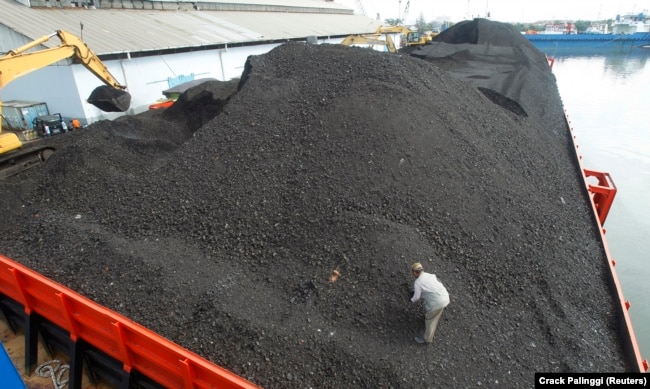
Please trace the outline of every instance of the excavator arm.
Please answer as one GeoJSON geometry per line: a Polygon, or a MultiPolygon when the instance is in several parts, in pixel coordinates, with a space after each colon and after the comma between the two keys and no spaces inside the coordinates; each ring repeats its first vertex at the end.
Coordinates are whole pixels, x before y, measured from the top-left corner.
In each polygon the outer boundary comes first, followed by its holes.
{"type": "Polygon", "coordinates": [[[405,36],[405,42],[406,46],[415,46],[424,45],[429,39],[424,35],[417,31],[411,30],[405,26],[395,25],[389,26],[379,26],[375,34],[401,34],[405,36]]]}
{"type": "Polygon", "coordinates": [[[44,36],[25,45],[8,52],[0,58],[0,89],[10,82],[29,73],[68,58],[84,66],[104,83],[108,88],[95,89],[87,101],[106,112],[123,112],[129,109],[130,101],[130,95],[125,91],[126,87],[120,84],[111,74],[104,64],[82,40],[72,34],[60,30],[50,35],[44,36]],[[59,46],[31,52],[27,52],[54,37],[58,37],[61,42],[59,46]]]}
{"type": "Polygon", "coordinates": [[[397,33],[406,35],[412,31],[408,29],[408,28],[404,26],[395,25],[392,25],[388,26],[379,26],[376,32],[376,34],[382,34],[397,33]]]}
{"type": "Polygon", "coordinates": [[[92,51],[77,37],[69,33],[62,31],[58,31],[50,35],[45,36],[30,43],[14,50],[10,51],[0,58],[2,64],[0,76],[0,88],[17,78],[36,70],[40,69],[64,59],[72,58],[75,62],[83,64],[86,68],[94,74],[107,85],[117,89],[125,90],[127,88],[121,85],[110,73],[106,67],[92,51]],[[27,51],[49,40],[54,36],[58,36],[61,41],[60,46],[27,53],[27,51]]]}
{"type": "Polygon", "coordinates": [[[378,45],[386,47],[389,53],[397,53],[396,47],[392,39],[387,34],[386,39],[379,39],[376,35],[368,36],[354,35],[350,35],[344,39],[341,43],[342,45],[349,46],[356,44],[378,45]]]}

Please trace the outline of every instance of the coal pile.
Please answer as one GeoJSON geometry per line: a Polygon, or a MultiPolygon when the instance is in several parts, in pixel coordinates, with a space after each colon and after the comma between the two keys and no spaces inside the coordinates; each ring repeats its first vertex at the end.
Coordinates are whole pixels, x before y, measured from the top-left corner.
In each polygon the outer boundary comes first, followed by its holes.
{"type": "Polygon", "coordinates": [[[549,65],[545,55],[538,50],[511,25],[482,19],[475,19],[470,21],[463,21],[435,37],[433,43],[422,46],[408,48],[408,54],[433,63],[457,79],[469,82],[476,86],[494,102],[520,116],[530,115],[549,120],[547,128],[562,129],[563,116],[555,114],[560,102],[554,92],[555,80],[552,74],[548,71],[549,65]],[[548,83],[548,91],[539,87],[548,83]]]}
{"type": "MultiPolygon", "coordinates": [[[[527,387],[534,386],[534,372],[613,372],[630,370],[620,348],[614,299],[606,283],[606,260],[577,165],[556,84],[540,53],[483,44],[483,59],[489,63],[526,55],[511,65],[512,73],[526,70],[530,76],[511,79],[518,86],[495,80],[492,88],[449,73],[442,62],[408,55],[391,55],[354,47],[286,43],[263,55],[250,57],[238,85],[217,82],[193,88],[172,108],[101,122],[70,135],[44,167],[0,183],[4,219],[0,239],[4,254],[157,332],[209,360],[267,388],[312,388],[527,387]],[[420,260],[427,271],[437,274],[451,294],[451,303],[442,317],[433,345],[423,346],[412,341],[424,328],[422,309],[409,303],[410,263],[420,260]],[[334,283],[329,279],[335,268],[341,275],[334,283]]],[[[473,52],[444,57],[447,64],[462,58],[477,59],[473,52]]],[[[505,81],[505,74],[487,77],[505,81]]],[[[499,31],[500,24],[485,21],[499,31]]]]}

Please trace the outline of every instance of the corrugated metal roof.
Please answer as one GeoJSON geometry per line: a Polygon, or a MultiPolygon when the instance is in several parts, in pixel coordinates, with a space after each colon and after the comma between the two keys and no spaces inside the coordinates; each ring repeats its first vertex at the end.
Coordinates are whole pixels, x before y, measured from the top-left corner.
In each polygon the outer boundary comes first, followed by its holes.
{"type": "MultiPolygon", "coordinates": [[[[333,1],[321,0],[192,0],[192,3],[204,3],[227,4],[250,5],[274,5],[288,7],[298,7],[321,8],[325,8],[347,10],[351,9],[342,4],[333,1]]],[[[156,1],[178,3],[178,0],[154,0],[156,1]]]]}
{"type": "MultiPolygon", "coordinates": [[[[366,17],[352,14],[324,13],[218,11],[175,11],[120,9],[50,8],[31,8],[20,4],[13,0],[0,0],[0,22],[10,29],[31,39],[35,39],[58,30],[68,31],[81,37],[97,55],[194,47],[208,45],[280,40],[316,36],[338,36],[376,31],[379,22],[366,17]]],[[[295,4],[317,3],[307,0],[289,2],[295,4]]],[[[44,45],[55,46],[59,44],[57,39],[44,45]]],[[[317,2],[319,7],[330,2],[317,2]]]]}
{"type": "Polygon", "coordinates": [[[44,105],[46,103],[40,102],[31,101],[19,100],[13,100],[9,101],[3,101],[2,104],[3,109],[6,108],[10,107],[17,108],[23,108],[40,105],[44,105]]]}

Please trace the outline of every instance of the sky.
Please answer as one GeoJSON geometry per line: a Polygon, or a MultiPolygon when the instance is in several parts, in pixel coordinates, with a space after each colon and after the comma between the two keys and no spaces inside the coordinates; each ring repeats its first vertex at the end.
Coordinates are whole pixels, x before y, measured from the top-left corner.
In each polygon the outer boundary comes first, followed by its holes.
{"type": "Polygon", "coordinates": [[[410,2],[406,24],[414,24],[417,17],[424,16],[425,21],[447,21],[456,22],[477,17],[485,17],[489,11],[491,20],[503,22],[532,22],[540,20],[591,20],[614,19],[617,14],[638,13],[644,10],[650,11],[650,0],[476,0],[333,0],[358,11],[357,3],[361,2],[367,16],[375,19],[378,12],[382,21],[389,18],[402,18],[407,2],[410,2]]]}

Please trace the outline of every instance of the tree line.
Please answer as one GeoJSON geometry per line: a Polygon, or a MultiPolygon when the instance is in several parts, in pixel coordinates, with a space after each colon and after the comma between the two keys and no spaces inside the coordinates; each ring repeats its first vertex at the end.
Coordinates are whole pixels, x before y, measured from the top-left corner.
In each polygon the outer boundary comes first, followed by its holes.
{"type": "MultiPolygon", "coordinates": [[[[531,23],[511,23],[519,32],[526,32],[535,31],[540,32],[545,30],[547,25],[563,25],[571,22],[572,29],[580,33],[585,33],[591,27],[595,25],[607,25],[607,31],[611,31],[612,19],[597,21],[577,20],[579,21],[554,20],[542,21],[531,23]]],[[[421,33],[432,32],[440,32],[456,23],[446,21],[426,21],[424,15],[420,14],[412,28],[421,33]]],[[[403,25],[404,21],[397,18],[389,18],[384,20],[384,24],[389,25],[403,25]]]]}

